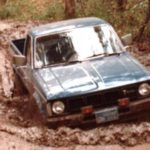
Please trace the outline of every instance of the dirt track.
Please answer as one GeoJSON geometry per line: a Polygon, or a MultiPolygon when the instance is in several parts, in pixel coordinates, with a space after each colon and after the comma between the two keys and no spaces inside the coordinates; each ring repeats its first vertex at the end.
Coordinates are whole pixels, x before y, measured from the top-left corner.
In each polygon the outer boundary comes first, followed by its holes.
{"type": "MultiPolygon", "coordinates": [[[[9,55],[9,48],[8,44],[11,39],[22,37],[26,34],[27,29],[28,29],[32,26],[40,24],[38,22],[18,23],[20,22],[12,23],[11,21],[7,22],[0,22],[0,79],[0,136],[3,140],[2,145],[0,142],[0,149],[20,149],[21,145],[26,145],[25,149],[51,149],[51,146],[58,147],[70,147],[67,149],[87,149],[86,145],[100,145],[117,144],[115,149],[123,149],[118,145],[125,146],[132,146],[143,143],[150,143],[150,129],[149,114],[145,117],[144,121],[140,120],[135,123],[122,123],[114,125],[113,124],[105,126],[97,127],[92,129],[86,130],[75,128],[77,129],[72,129],[65,127],[61,127],[56,130],[48,129],[42,122],[39,118],[38,112],[33,101],[31,106],[30,98],[26,95],[13,95],[14,80],[14,76],[11,65],[11,59],[9,55]],[[10,142],[8,141],[12,141],[8,145],[3,143],[10,142]],[[76,145],[84,145],[84,147],[78,146],[77,148],[76,145]]],[[[149,68],[150,64],[150,55],[149,50],[145,49],[145,46],[139,45],[142,51],[137,51],[133,50],[131,53],[135,56],[145,65],[149,68]]],[[[97,147],[102,149],[106,147],[97,146],[97,147]]],[[[92,147],[88,146],[88,148],[95,149],[92,147]]],[[[107,146],[106,148],[110,149],[111,147],[107,146]]]]}

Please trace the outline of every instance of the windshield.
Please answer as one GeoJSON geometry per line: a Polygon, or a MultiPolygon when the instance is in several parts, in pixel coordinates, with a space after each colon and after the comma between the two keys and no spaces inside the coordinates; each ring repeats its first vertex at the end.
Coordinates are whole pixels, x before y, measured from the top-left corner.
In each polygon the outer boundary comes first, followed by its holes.
{"type": "Polygon", "coordinates": [[[112,27],[108,25],[102,25],[98,26],[92,27],[77,28],[70,31],[65,32],[57,34],[45,36],[37,38],[36,43],[36,64],[37,66],[41,66],[55,64],[69,62],[82,60],[83,61],[87,59],[98,55],[120,53],[123,48],[123,47],[120,40],[117,35],[114,31],[112,27]]]}

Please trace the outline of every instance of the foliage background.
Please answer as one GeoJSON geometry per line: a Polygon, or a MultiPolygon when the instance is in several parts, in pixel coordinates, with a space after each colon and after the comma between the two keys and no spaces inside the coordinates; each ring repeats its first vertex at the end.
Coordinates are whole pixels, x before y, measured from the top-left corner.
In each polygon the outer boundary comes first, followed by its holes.
{"type": "MultiPolygon", "coordinates": [[[[148,1],[146,0],[128,0],[126,5],[124,11],[118,11],[117,7],[116,0],[76,0],[76,9],[77,17],[92,16],[94,16],[102,18],[111,23],[121,36],[122,35],[127,33],[131,33],[134,35],[137,33],[140,27],[144,20],[146,11],[148,6],[148,1]]],[[[23,21],[32,20],[47,20],[49,21],[60,20],[64,19],[64,5],[63,0],[43,0],[45,1],[39,0],[0,0],[0,19],[11,19],[23,21]],[[2,2],[5,1],[5,3],[2,2]]],[[[149,41],[150,35],[150,25],[147,25],[144,34],[144,40],[148,39],[149,41]]]]}

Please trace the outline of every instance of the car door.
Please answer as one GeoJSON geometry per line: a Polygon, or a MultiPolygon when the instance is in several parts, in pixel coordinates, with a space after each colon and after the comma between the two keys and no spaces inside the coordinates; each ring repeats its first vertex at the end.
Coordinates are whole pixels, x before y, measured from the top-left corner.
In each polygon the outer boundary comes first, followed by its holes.
{"type": "Polygon", "coordinates": [[[32,76],[32,67],[33,69],[32,65],[33,67],[32,63],[33,64],[32,60],[33,62],[32,55],[33,57],[32,50],[32,39],[28,34],[26,41],[24,50],[24,54],[26,57],[26,64],[23,66],[18,67],[17,70],[17,71],[25,86],[30,93],[34,92],[33,91],[32,76]]]}

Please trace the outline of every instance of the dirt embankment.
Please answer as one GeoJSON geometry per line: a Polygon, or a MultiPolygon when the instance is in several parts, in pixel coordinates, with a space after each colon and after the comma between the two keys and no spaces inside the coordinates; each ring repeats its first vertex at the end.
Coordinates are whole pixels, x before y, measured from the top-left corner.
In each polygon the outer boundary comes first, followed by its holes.
{"type": "MultiPolygon", "coordinates": [[[[24,36],[30,27],[39,24],[38,22],[19,23],[19,22],[14,23],[10,22],[0,22],[0,76],[0,136],[6,137],[2,139],[9,139],[9,135],[14,136],[17,142],[10,145],[12,149],[16,147],[16,144],[20,140],[24,139],[30,143],[26,149],[30,149],[34,145],[34,149],[42,149],[43,145],[48,146],[60,147],[69,146],[73,149],[75,145],[97,145],[118,144],[124,146],[131,146],[143,143],[150,143],[150,126],[149,117],[144,121],[141,120],[135,123],[129,123],[113,124],[94,128],[93,129],[85,130],[77,128],[73,129],[65,127],[61,127],[56,130],[47,128],[41,121],[39,118],[39,115],[34,102],[31,103],[30,98],[26,95],[19,95],[17,96],[13,95],[14,80],[14,76],[11,64],[11,59],[9,53],[9,48],[8,44],[11,39],[19,38],[24,36]],[[36,146],[40,144],[42,146],[36,146]]],[[[140,60],[143,64],[149,68],[150,64],[150,50],[144,49],[142,45],[140,51],[136,50],[131,51],[132,54],[140,60]]],[[[25,142],[23,140],[22,144],[25,142]]]]}

